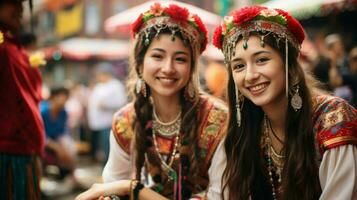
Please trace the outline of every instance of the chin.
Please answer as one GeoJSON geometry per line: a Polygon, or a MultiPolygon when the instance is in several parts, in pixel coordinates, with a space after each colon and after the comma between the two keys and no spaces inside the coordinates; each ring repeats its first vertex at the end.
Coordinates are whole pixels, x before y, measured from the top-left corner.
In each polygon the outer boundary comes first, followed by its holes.
{"type": "Polygon", "coordinates": [[[250,98],[250,99],[254,105],[255,104],[257,106],[262,107],[270,103],[269,100],[269,99],[262,97],[256,98],[256,97],[254,98],[250,98]]]}

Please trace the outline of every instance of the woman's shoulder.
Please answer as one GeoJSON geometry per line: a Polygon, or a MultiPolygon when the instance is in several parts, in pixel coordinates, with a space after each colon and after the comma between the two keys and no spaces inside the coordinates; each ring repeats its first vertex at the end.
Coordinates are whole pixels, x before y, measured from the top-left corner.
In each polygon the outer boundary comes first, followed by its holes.
{"type": "Polygon", "coordinates": [[[320,95],[314,97],[313,102],[313,129],[315,133],[321,152],[342,145],[349,144],[353,144],[357,145],[357,110],[353,106],[349,105],[346,101],[341,98],[333,96],[327,95],[320,95]]]}
{"type": "Polygon", "coordinates": [[[114,114],[113,118],[112,127],[112,131],[115,138],[117,142],[126,153],[129,153],[131,140],[134,134],[132,127],[132,123],[134,119],[135,113],[134,107],[132,103],[130,103],[121,108],[121,109],[114,114]]]}
{"type": "Polygon", "coordinates": [[[206,162],[209,162],[218,144],[222,138],[225,134],[226,123],[228,116],[228,111],[227,107],[223,101],[214,98],[209,96],[201,96],[201,107],[199,111],[202,118],[200,121],[201,123],[199,129],[199,133],[198,142],[201,149],[200,155],[206,158],[206,162]]]}
{"type": "Polygon", "coordinates": [[[228,108],[226,103],[220,99],[217,98],[209,95],[201,95],[200,98],[200,111],[204,111],[209,112],[209,111],[220,112],[222,116],[223,115],[227,115],[228,113],[228,108]]]}

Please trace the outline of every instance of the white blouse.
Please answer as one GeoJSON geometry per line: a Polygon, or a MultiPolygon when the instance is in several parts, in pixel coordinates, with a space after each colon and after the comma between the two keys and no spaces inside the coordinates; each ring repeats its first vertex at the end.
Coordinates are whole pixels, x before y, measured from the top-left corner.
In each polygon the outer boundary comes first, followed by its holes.
{"type": "Polygon", "coordinates": [[[131,158],[118,144],[112,132],[110,134],[110,150],[108,160],[103,170],[102,176],[103,178],[103,182],[110,182],[118,180],[124,180],[131,179],[131,173],[135,171],[135,169],[132,169],[132,163],[131,158]]]}
{"type": "MultiPolygon", "coordinates": [[[[319,170],[319,178],[322,189],[322,193],[319,200],[357,200],[357,147],[354,145],[343,145],[324,152],[322,161],[319,170]]],[[[212,160],[212,162],[209,171],[209,176],[210,182],[207,194],[207,200],[221,200],[221,178],[226,165],[226,156],[224,148],[224,139],[219,145],[212,160]]],[[[228,196],[228,190],[225,194],[225,200],[228,196]]]]}

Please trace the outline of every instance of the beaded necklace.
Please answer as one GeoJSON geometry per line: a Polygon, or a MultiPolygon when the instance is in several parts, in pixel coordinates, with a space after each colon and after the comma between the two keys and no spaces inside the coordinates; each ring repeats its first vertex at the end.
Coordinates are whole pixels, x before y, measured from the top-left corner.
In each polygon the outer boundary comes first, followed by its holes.
{"type": "Polygon", "coordinates": [[[268,167],[269,180],[271,184],[272,190],[272,195],[274,200],[277,200],[277,195],[279,191],[279,187],[282,181],[282,176],[281,174],[283,169],[285,156],[284,158],[284,156],[277,153],[274,148],[273,148],[271,139],[269,135],[269,125],[271,129],[271,127],[265,114],[264,119],[264,133],[265,145],[264,147],[265,155],[268,167]],[[277,178],[278,183],[279,184],[275,185],[274,180],[274,174],[277,178]]]}

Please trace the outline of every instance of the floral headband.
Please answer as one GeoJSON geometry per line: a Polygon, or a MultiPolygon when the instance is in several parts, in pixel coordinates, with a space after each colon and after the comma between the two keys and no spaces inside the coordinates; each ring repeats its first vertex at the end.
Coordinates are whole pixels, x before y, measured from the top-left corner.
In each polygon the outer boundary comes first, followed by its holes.
{"type": "MultiPolygon", "coordinates": [[[[213,38],[213,43],[217,48],[221,49],[225,57],[225,62],[228,67],[234,53],[234,49],[239,38],[243,37],[243,48],[248,49],[247,41],[251,32],[259,32],[263,34],[260,37],[261,41],[260,45],[264,48],[264,37],[274,32],[273,36],[279,44],[280,39],[285,40],[285,77],[286,97],[289,97],[289,86],[288,73],[289,69],[288,56],[289,47],[288,43],[290,43],[295,49],[300,50],[300,48],[305,36],[304,31],[300,23],[294,18],[286,12],[280,9],[272,9],[260,6],[254,6],[250,7],[246,7],[233,12],[228,16],[225,17],[221,25],[215,30],[213,38]]],[[[294,108],[301,108],[301,98],[294,95],[294,108]]]]}
{"type": "Polygon", "coordinates": [[[176,32],[181,32],[186,39],[188,39],[193,51],[201,53],[205,50],[207,43],[207,30],[200,17],[195,14],[191,14],[188,9],[174,4],[169,5],[168,7],[163,7],[160,3],[156,3],[151,6],[149,10],[139,15],[137,19],[132,25],[132,30],[133,36],[138,38],[140,42],[144,42],[144,45],[148,45],[150,43],[149,39],[149,35],[152,31],[156,32],[157,37],[162,29],[169,29],[171,32],[173,40],[176,32]]]}
{"type": "MultiPolygon", "coordinates": [[[[285,39],[296,49],[299,49],[304,39],[304,30],[299,22],[285,11],[278,9],[271,9],[266,7],[256,6],[246,7],[233,12],[228,16],[225,17],[222,23],[215,31],[213,38],[213,43],[217,48],[221,49],[226,56],[231,53],[232,49],[240,36],[246,41],[248,40],[250,32],[257,31],[264,33],[261,37],[261,45],[264,46],[264,37],[270,33],[275,33],[276,40],[285,39]]],[[[247,48],[247,45],[245,41],[243,48],[247,48]]]]}

